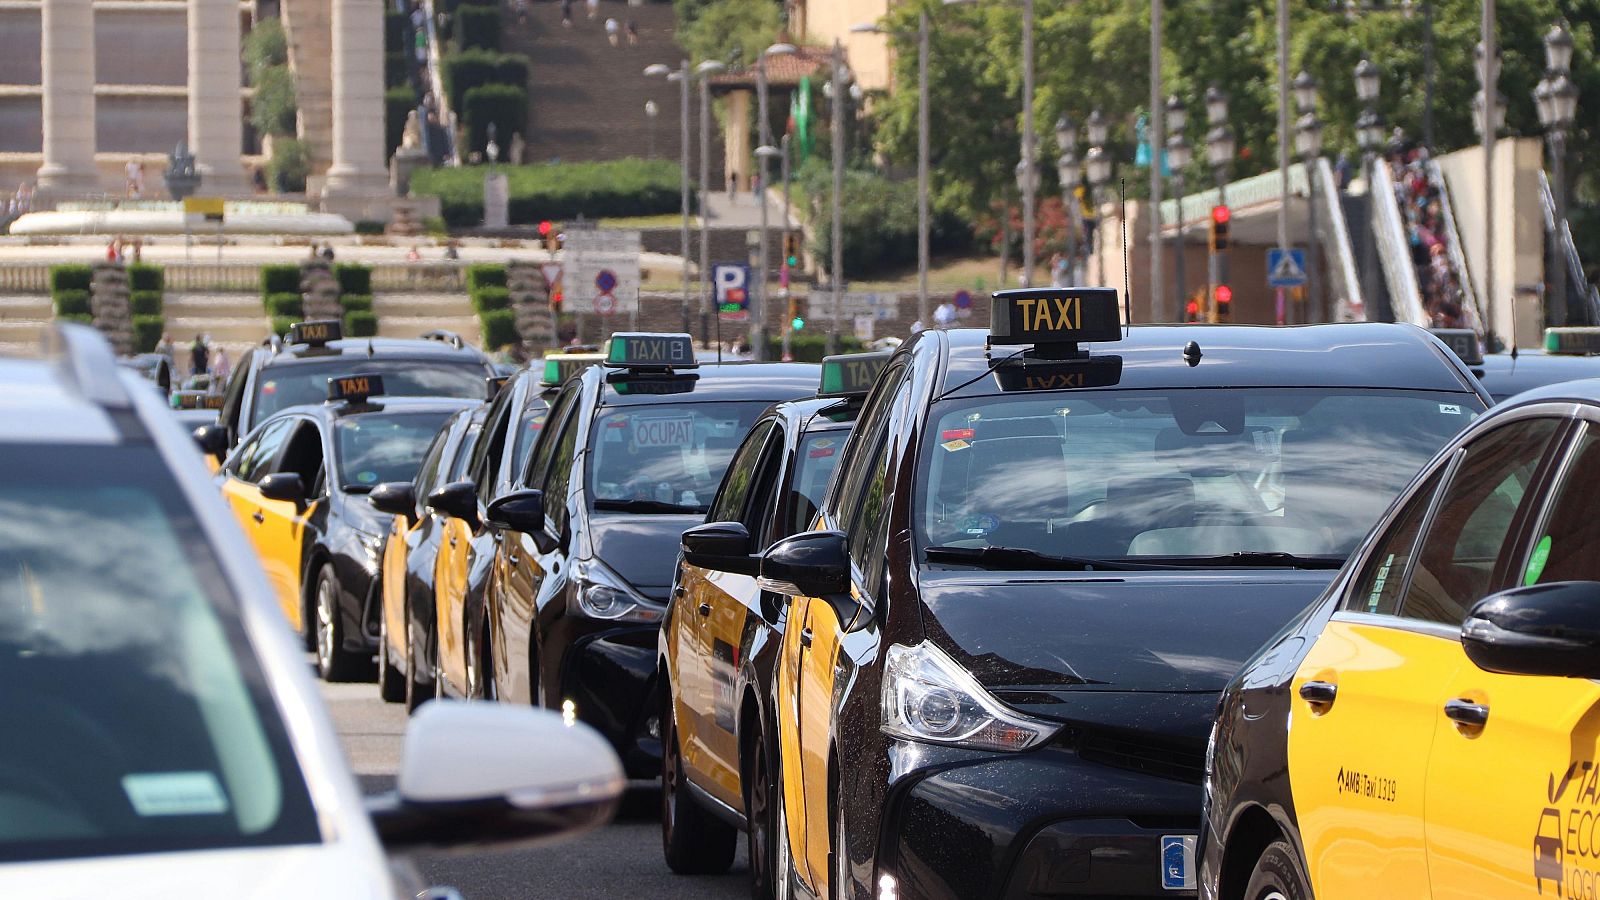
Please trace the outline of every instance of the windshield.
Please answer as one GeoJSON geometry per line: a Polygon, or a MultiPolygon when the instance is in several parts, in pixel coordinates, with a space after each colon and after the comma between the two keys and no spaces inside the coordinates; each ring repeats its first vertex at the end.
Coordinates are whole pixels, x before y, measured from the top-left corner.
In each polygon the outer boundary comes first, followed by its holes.
{"type": "Polygon", "coordinates": [[[966,559],[1006,565],[1031,559],[1025,554],[973,553],[994,546],[1045,556],[1100,560],[1223,557],[1225,562],[1283,563],[1287,558],[1343,559],[1421,465],[1483,410],[1471,395],[1419,392],[1344,392],[1334,389],[1203,389],[1171,394],[1149,391],[1020,394],[942,403],[935,408],[919,481],[919,538],[924,548],[960,548],[935,554],[941,559],[966,559]]]}
{"type": "Polygon", "coordinates": [[[215,566],[212,552],[159,457],[150,447],[0,446],[0,684],[0,860],[20,860],[317,842],[319,832],[303,782],[241,625],[235,597],[215,566]]]}
{"type": "Polygon", "coordinates": [[[378,484],[393,481],[412,482],[430,443],[451,413],[448,409],[443,411],[384,414],[365,414],[339,419],[335,426],[336,460],[341,485],[346,491],[368,489],[378,484]]]}
{"type": "Polygon", "coordinates": [[[830,480],[838,466],[842,448],[849,434],[848,430],[834,430],[806,435],[801,441],[797,451],[796,471],[792,481],[794,497],[792,520],[784,534],[793,534],[810,529],[830,480]]]}
{"type": "Polygon", "coordinates": [[[739,443],[768,404],[764,402],[714,402],[615,407],[601,410],[595,417],[589,471],[589,488],[595,509],[620,509],[643,513],[705,512],[739,443]]]}
{"type": "Polygon", "coordinates": [[[525,472],[534,446],[549,413],[548,403],[540,398],[531,402],[519,418],[513,448],[515,466],[511,471],[518,472],[525,472]]]}
{"type": "Polygon", "coordinates": [[[382,375],[386,396],[429,396],[483,399],[487,397],[486,370],[482,364],[466,358],[458,361],[385,358],[373,359],[345,356],[322,363],[297,363],[263,368],[259,374],[252,414],[252,427],[277,411],[291,406],[322,403],[327,399],[329,378],[356,373],[382,375]]]}

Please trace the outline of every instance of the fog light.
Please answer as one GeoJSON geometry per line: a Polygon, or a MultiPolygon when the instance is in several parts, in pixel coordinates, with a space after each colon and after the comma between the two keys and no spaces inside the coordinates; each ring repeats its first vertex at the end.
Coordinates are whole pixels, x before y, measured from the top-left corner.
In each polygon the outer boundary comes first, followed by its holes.
{"type": "Polygon", "coordinates": [[[575,703],[570,699],[565,699],[562,704],[561,711],[562,718],[564,725],[570,727],[574,725],[576,721],[575,703]]]}
{"type": "Polygon", "coordinates": [[[884,874],[880,876],[878,883],[878,900],[898,900],[898,892],[896,879],[891,874],[884,874]]]}

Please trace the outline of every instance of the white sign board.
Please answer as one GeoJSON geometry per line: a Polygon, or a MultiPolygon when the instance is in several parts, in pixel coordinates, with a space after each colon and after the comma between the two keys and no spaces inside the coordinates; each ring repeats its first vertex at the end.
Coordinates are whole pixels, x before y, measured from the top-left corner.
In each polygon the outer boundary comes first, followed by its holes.
{"type": "Polygon", "coordinates": [[[564,311],[610,315],[635,313],[638,309],[640,280],[640,233],[635,230],[598,230],[567,230],[565,241],[565,253],[561,275],[564,311]]]}
{"type": "MultiPolygon", "coordinates": [[[[899,314],[899,294],[886,292],[847,292],[841,295],[841,317],[852,319],[861,316],[868,316],[880,321],[897,318],[899,314]]],[[[808,295],[808,319],[827,320],[832,318],[833,309],[831,292],[826,291],[811,291],[808,295]]]]}

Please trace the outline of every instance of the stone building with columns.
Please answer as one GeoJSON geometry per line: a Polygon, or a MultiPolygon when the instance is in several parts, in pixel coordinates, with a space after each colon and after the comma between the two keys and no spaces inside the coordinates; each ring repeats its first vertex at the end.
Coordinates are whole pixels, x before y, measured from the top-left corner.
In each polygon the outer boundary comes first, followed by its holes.
{"type": "MultiPolygon", "coordinates": [[[[127,162],[145,162],[145,198],[163,198],[166,156],[185,141],[203,174],[202,194],[235,197],[251,195],[250,167],[263,164],[258,141],[247,124],[249,89],[242,83],[241,40],[259,13],[251,0],[0,0],[0,191],[9,192],[21,183],[35,183],[40,202],[123,195],[127,162]]],[[[301,60],[315,59],[325,77],[295,78],[301,107],[326,113],[325,141],[311,142],[325,208],[357,218],[387,219],[386,170],[383,155],[383,6],[375,0],[287,0],[281,6],[308,9],[297,24],[284,16],[291,42],[302,45],[301,60]]]]}

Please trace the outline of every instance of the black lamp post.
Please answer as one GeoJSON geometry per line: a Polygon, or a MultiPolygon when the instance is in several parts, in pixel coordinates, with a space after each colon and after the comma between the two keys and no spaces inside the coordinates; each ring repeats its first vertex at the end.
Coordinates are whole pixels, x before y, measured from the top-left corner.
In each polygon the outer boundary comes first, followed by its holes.
{"type": "Polygon", "coordinates": [[[1544,37],[1547,66],[1546,73],[1534,92],[1539,120],[1545,131],[1550,163],[1555,232],[1547,253],[1547,268],[1551,296],[1547,303],[1546,315],[1552,325],[1565,325],[1568,319],[1567,266],[1565,235],[1566,209],[1565,148],[1566,137],[1575,119],[1578,91],[1568,74],[1573,50],[1573,39],[1563,23],[1557,23],[1544,37]]]}
{"type": "Polygon", "coordinates": [[[1079,245],[1078,238],[1080,210],[1076,195],[1082,180],[1082,176],[1077,155],[1077,127],[1070,117],[1063,115],[1056,122],[1055,133],[1061,153],[1058,159],[1058,177],[1062,191],[1063,209],[1067,234],[1067,252],[1068,282],[1073,284],[1079,283],[1078,270],[1079,245]]]}
{"type": "Polygon", "coordinates": [[[1186,294],[1185,263],[1185,220],[1182,206],[1185,189],[1185,172],[1192,159],[1192,150],[1184,133],[1187,122],[1187,110],[1181,99],[1172,94],[1166,101],[1165,121],[1168,137],[1166,142],[1167,160],[1171,169],[1175,202],[1177,227],[1174,248],[1174,275],[1175,317],[1180,320],[1184,317],[1186,294]]]}
{"type": "Polygon", "coordinates": [[[1297,122],[1295,135],[1297,151],[1302,160],[1308,183],[1308,239],[1307,272],[1309,307],[1313,321],[1327,321],[1331,318],[1324,306],[1320,280],[1314,271],[1320,262],[1318,234],[1316,228],[1317,178],[1316,167],[1321,154],[1323,125],[1316,115],[1316,81],[1308,72],[1302,71],[1294,82],[1296,101],[1301,115],[1297,122]]]}

